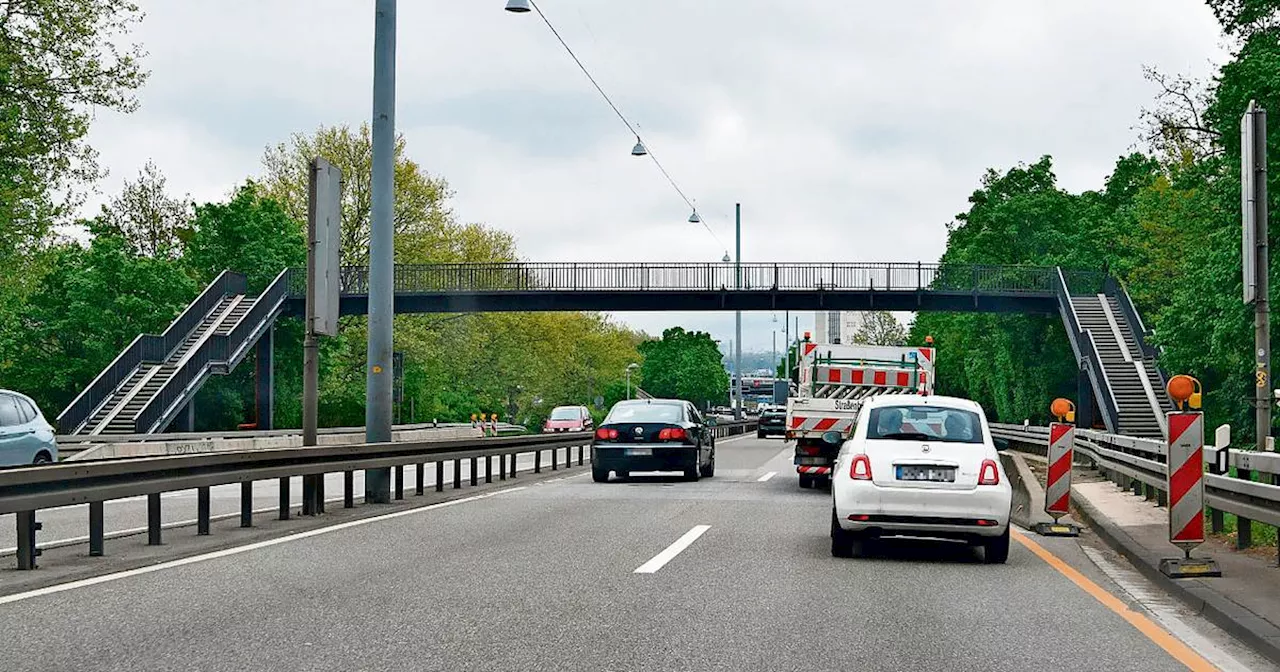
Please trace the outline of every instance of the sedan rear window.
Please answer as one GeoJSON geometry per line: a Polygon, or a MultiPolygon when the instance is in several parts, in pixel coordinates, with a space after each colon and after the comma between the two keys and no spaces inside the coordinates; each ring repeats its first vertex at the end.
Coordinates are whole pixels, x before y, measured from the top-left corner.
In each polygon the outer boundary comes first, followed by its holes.
{"type": "Polygon", "coordinates": [[[935,406],[887,406],[872,409],[868,418],[866,439],[930,441],[958,443],[983,443],[981,424],[978,414],[968,410],[935,406]]]}
{"type": "Polygon", "coordinates": [[[677,423],[683,420],[683,415],[680,405],[669,404],[619,404],[612,409],[605,421],[607,423],[622,423],[626,422],[639,423],[677,423]]]}
{"type": "Polygon", "coordinates": [[[582,418],[580,410],[576,407],[557,407],[550,413],[550,419],[555,420],[579,420],[582,418]]]}

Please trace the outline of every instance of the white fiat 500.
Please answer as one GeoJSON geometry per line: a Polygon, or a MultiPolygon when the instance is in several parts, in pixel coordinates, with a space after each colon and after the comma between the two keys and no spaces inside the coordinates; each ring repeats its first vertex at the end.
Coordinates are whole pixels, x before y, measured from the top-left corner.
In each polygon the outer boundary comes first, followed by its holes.
{"type": "Polygon", "coordinates": [[[837,557],[856,557],[867,538],[883,536],[909,536],[960,540],[982,546],[987,563],[1005,563],[1009,551],[1012,490],[1001,464],[982,407],[969,400],[941,396],[885,395],[868,399],[861,408],[854,433],[843,445],[832,473],[833,508],[831,526],[832,554],[837,557]]]}

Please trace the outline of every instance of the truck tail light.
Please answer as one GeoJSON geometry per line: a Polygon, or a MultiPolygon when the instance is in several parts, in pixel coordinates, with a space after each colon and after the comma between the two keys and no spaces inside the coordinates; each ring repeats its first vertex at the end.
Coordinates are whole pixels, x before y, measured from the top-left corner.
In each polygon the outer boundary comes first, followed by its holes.
{"type": "Polygon", "coordinates": [[[868,456],[863,453],[853,456],[850,468],[850,478],[854,480],[872,480],[871,466],[868,456]]]}
{"type": "Polygon", "coordinates": [[[796,449],[803,455],[808,456],[815,456],[819,455],[821,451],[820,447],[816,446],[800,446],[796,449]]]}
{"type": "Polygon", "coordinates": [[[978,485],[999,485],[999,472],[996,464],[992,459],[987,459],[982,462],[979,473],[978,485]]]}

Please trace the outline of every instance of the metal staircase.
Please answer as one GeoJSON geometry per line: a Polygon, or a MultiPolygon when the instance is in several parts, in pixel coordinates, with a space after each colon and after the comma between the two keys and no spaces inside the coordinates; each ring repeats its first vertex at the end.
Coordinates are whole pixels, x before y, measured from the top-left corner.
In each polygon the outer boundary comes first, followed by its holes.
{"type": "Polygon", "coordinates": [[[1165,390],[1165,379],[1155,362],[1156,351],[1145,341],[1146,331],[1123,287],[1110,278],[1099,293],[1072,295],[1064,279],[1060,279],[1059,298],[1061,314],[1082,372],[1088,378],[1108,430],[1114,433],[1137,437],[1160,438],[1165,434],[1165,412],[1173,408],[1165,390]]]}
{"type": "Polygon", "coordinates": [[[143,335],[134,340],[58,417],[58,431],[65,434],[120,434],[153,433],[162,431],[194,396],[209,375],[228,373],[242,360],[280,314],[287,298],[287,273],[283,272],[259,297],[246,296],[246,279],[240,274],[224,272],[176,318],[162,336],[143,335]]]}

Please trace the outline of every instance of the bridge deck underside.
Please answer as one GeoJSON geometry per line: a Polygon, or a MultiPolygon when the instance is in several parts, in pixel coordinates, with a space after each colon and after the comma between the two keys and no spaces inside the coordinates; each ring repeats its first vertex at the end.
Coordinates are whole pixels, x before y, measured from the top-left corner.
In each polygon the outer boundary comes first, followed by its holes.
{"type": "MultiPolygon", "coordinates": [[[[736,291],[610,290],[588,291],[537,290],[533,291],[460,291],[396,294],[394,311],[399,314],[423,313],[580,311],[690,311],[855,310],[987,312],[1058,314],[1057,298],[1051,293],[1010,292],[888,291],[853,290],[849,291],[800,291],[790,290],[736,291]]],[[[342,315],[367,314],[368,295],[346,295],[339,300],[342,315]]],[[[303,301],[296,298],[290,301],[289,315],[303,315],[303,301]]]]}

